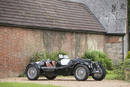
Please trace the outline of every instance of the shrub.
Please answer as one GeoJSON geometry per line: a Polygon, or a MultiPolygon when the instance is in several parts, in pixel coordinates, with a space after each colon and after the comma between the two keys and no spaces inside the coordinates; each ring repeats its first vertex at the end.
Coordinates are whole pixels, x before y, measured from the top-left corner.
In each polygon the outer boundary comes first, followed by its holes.
{"type": "MultiPolygon", "coordinates": [[[[107,76],[108,74],[107,78],[110,79],[124,80],[125,80],[126,76],[125,74],[127,69],[129,70],[130,68],[130,51],[129,51],[127,56],[125,60],[123,60],[125,61],[117,65],[113,66],[113,70],[110,72],[112,72],[111,74],[108,70],[108,73],[107,76]]],[[[128,79],[130,77],[128,73],[128,79]]]]}
{"type": "Polygon", "coordinates": [[[130,59],[126,59],[124,62],[123,69],[124,67],[125,75],[125,80],[129,80],[130,82],[130,59]]]}
{"type": "Polygon", "coordinates": [[[130,59],[126,59],[123,64],[123,68],[126,69],[130,69],[130,59]]]}
{"type": "Polygon", "coordinates": [[[125,61],[124,59],[123,68],[126,69],[130,69],[130,51],[128,51],[128,56],[127,54],[125,61]]]}
{"type": "Polygon", "coordinates": [[[128,51],[128,55],[126,56],[126,60],[129,59],[130,59],[130,51],[128,51]]]}
{"type": "Polygon", "coordinates": [[[22,73],[21,75],[20,73],[18,77],[25,77],[26,76],[25,73],[22,73]]]}
{"type": "Polygon", "coordinates": [[[114,70],[113,70],[116,75],[117,73],[117,77],[114,79],[120,80],[124,80],[125,78],[125,74],[123,66],[125,64],[123,62],[119,64],[114,66],[114,70]]]}
{"type": "Polygon", "coordinates": [[[34,55],[32,59],[31,58],[31,62],[36,62],[37,61],[50,59],[53,60],[57,60],[58,59],[58,55],[61,54],[66,55],[68,54],[64,51],[60,50],[52,53],[46,52],[38,52],[35,54],[34,55]]]}
{"type": "Polygon", "coordinates": [[[52,60],[56,60],[54,61],[58,60],[59,53],[60,54],[67,55],[68,53],[64,51],[60,50],[58,51],[57,51],[51,54],[50,59],[52,60]]]}
{"type": "Polygon", "coordinates": [[[110,80],[112,80],[117,79],[118,75],[117,72],[116,74],[114,70],[109,71],[111,70],[106,70],[106,74],[107,72],[105,79],[110,80]]]}
{"type": "Polygon", "coordinates": [[[98,51],[89,51],[91,50],[87,51],[83,54],[82,58],[92,59],[90,60],[94,61],[98,61],[102,63],[107,69],[111,70],[112,68],[112,60],[108,58],[106,54],[104,52],[98,51]]]}
{"type": "Polygon", "coordinates": [[[118,75],[117,76],[115,79],[121,80],[125,80],[125,71],[126,69],[130,69],[130,59],[126,59],[126,60],[118,65],[114,66],[114,73],[118,75]]]}
{"type": "Polygon", "coordinates": [[[38,52],[34,54],[32,60],[31,58],[31,62],[34,62],[39,61],[45,59],[43,60],[48,60],[46,59],[50,58],[51,55],[47,52],[38,52]]]}

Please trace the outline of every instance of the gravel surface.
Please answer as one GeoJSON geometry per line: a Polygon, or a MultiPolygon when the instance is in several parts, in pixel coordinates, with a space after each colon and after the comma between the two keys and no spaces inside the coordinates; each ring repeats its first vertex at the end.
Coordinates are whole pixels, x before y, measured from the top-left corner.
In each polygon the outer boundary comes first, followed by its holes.
{"type": "Polygon", "coordinates": [[[75,78],[71,77],[58,77],[54,80],[48,80],[45,78],[41,78],[38,80],[33,81],[29,81],[28,79],[24,77],[25,78],[19,78],[15,77],[17,78],[8,78],[0,79],[0,82],[19,82],[30,83],[45,84],[49,84],[56,85],[64,87],[130,87],[130,83],[128,82],[117,80],[110,80],[96,81],[92,79],[88,79],[87,81],[76,81],[75,78]]]}

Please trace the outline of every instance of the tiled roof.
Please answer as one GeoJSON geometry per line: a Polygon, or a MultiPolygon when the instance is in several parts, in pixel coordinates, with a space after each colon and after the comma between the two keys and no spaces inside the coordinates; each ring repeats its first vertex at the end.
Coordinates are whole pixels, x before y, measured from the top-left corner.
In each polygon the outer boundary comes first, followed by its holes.
{"type": "Polygon", "coordinates": [[[96,18],[91,12],[84,4],[67,1],[59,0],[0,0],[0,23],[3,24],[10,24],[24,26],[30,26],[41,27],[45,27],[53,29],[59,29],[70,30],[89,31],[104,32],[104,28],[103,27],[96,18]]]}

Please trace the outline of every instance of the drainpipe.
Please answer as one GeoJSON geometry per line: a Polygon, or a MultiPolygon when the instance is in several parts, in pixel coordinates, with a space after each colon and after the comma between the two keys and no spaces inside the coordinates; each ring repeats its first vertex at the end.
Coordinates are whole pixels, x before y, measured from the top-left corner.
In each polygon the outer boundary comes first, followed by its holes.
{"type": "Polygon", "coordinates": [[[128,52],[129,50],[129,28],[128,30],[128,52]]]}
{"type": "MultiPolygon", "coordinates": [[[[123,49],[123,62],[128,52],[128,46],[129,48],[128,44],[129,46],[128,42],[129,36],[128,23],[128,7],[127,5],[126,8],[126,23],[125,27],[126,31],[125,29],[125,34],[123,38],[123,46],[124,44],[123,49]]],[[[128,1],[127,0],[127,4],[128,6],[128,1]]]]}
{"type": "Polygon", "coordinates": [[[124,60],[124,36],[126,35],[122,36],[122,63],[124,60]]]}

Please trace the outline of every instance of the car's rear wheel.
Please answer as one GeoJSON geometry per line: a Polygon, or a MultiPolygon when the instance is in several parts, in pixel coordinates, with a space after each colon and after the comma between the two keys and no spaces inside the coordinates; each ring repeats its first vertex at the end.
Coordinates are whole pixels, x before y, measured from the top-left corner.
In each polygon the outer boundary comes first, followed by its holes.
{"type": "Polygon", "coordinates": [[[47,76],[45,77],[49,80],[53,80],[57,77],[55,76],[47,76]]]}
{"type": "Polygon", "coordinates": [[[37,67],[33,65],[29,65],[26,72],[27,78],[30,80],[37,80],[38,79],[40,75],[40,71],[37,67]]]}
{"type": "Polygon", "coordinates": [[[74,72],[74,77],[75,75],[76,80],[81,81],[87,80],[90,72],[87,66],[83,65],[77,65],[74,72]]]}
{"type": "Polygon", "coordinates": [[[106,70],[101,64],[100,67],[98,69],[98,73],[94,73],[92,74],[92,78],[95,80],[100,81],[104,79],[106,75],[106,70]]]}

